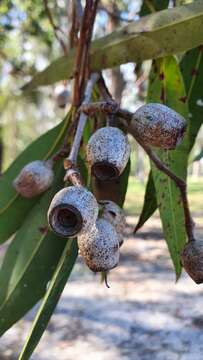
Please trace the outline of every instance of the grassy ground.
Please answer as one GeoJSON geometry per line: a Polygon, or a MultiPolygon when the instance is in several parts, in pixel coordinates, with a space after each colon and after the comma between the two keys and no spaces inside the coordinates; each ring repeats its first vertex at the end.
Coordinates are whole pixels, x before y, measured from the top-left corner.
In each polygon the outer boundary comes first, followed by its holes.
{"type": "MultiPolygon", "coordinates": [[[[139,215],[139,214],[141,210],[144,198],[145,188],[145,184],[136,179],[135,177],[131,176],[129,180],[129,185],[126,197],[125,205],[125,209],[128,215],[139,215]]],[[[193,212],[198,213],[203,211],[203,178],[195,179],[189,178],[188,181],[188,188],[189,198],[191,210],[193,212]]]]}

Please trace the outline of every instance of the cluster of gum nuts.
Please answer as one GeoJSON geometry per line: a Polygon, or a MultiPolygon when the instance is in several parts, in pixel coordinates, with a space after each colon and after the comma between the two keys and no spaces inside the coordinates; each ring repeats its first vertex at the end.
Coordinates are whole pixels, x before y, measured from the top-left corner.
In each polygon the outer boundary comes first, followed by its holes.
{"type": "MultiPolygon", "coordinates": [[[[119,249],[123,242],[123,236],[126,223],[123,211],[118,205],[108,199],[97,202],[95,196],[82,185],[64,187],[57,193],[52,200],[48,212],[48,222],[51,229],[58,235],[66,238],[73,237],[77,237],[79,252],[87,265],[93,272],[106,272],[117,266],[119,259],[119,249]]],[[[126,134],[116,127],[107,126],[97,130],[90,138],[86,147],[86,158],[92,175],[105,182],[115,179],[121,175],[125,168],[130,155],[130,148],[126,134]]],[[[143,142],[150,146],[154,146],[164,149],[173,149],[181,142],[186,126],[185,120],[182,116],[166,106],[159,104],[147,104],[139,108],[134,114],[132,118],[134,129],[143,142]]],[[[26,165],[14,181],[13,184],[17,192],[23,196],[29,198],[40,194],[48,189],[54,180],[53,163],[51,160],[45,161],[36,160],[26,165]]],[[[194,261],[194,250],[193,253],[187,251],[188,246],[191,248],[194,244],[189,243],[182,252],[182,262],[187,272],[194,278],[193,270],[199,265],[197,263],[203,261],[203,254],[197,258],[195,251],[195,264],[193,264],[191,269],[191,262],[194,261]]],[[[203,268],[202,273],[197,276],[200,283],[199,277],[203,282],[203,268]]]]}

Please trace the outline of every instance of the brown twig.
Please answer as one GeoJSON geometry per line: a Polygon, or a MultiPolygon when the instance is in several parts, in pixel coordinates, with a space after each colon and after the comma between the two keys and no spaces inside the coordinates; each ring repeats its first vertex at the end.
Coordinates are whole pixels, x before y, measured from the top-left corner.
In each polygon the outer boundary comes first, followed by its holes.
{"type": "MultiPolygon", "coordinates": [[[[73,184],[72,178],[72,176],[74,180],[74,172],[71,173],[71,177],[69,170],[72,169],[76,169],[77,158],[83,133],[87,118],[86,114],[82,112],[80,112],[80,114],[76,132],[72,145],[70,153],[67,159],[64,160],[64,167],[66,171],[66,174],[64,179],[65,181],[68,179],[72,181],[73,184]]],[[[86,91],[85,89],[83,104],[88,104],[91,98],[92,92],[95,84],[98,79],[98,74],[94,73],[95,74],[92,74],[88,82],[87,81],[86,91]]],[[[78,171],[76,170],[76,171],[78,175],[78,171]]]]}
{"type": "Polygon", "coordinates": [[[181,196],[184,213],[185,221],[185,226],[188,238],[188,241],[194,241],[194,235],[193,231],[194,225],[190,211],[189,206],[187,194],[187,186],[185,180],[182,179],[174,174],[158,157],[152,150],[149,146],[144,143],[138,136],[136,136],[136,140],[145,151],[151,160],[159,170],[166,174],[170,179],[174,181],[177,187],[179,188],[181,196]]]}
{"type": "MultiPolygon", "coordinates": [[[[77,70],[75,74],[73,103],[77,108],[80,103],[84,92],[80,82],[85,82],[85,74],[89,49],[96,12],[98,0],[92,1],[86,0],[86,4],[80,28],[80,37],[78,45],[75,66],[77,70]]],[[[68,129],[68,135],[72,134],[73,126],[76,127],[77,123],[77,128],[71,149],[68,157],[64,161],[64,167],[66,171],[64,181],[71,181],[75,185],[82,185],[82,179],[80,174],[77,168],[77,158],[83,133],[87,117],[84,113],[76,112],[73,118],[71,129],[68,129]]],[[[84,95],[83,104],[90,102],[92,92],[94,85],[98,78],[98,74],[92,74],[90,80],[88,81],[84,95]]],[[[79,0],[73,3],[74,9],[74,16],[72,24],[72,31],[78,31],[76,24],[77,21],[81,21],[82,10],[81,5],[79,0]]],[[[61,150],[57,155],[60,156],[64,154],[64,145],[61,150]]]]}
{"type": "MultiPolygon", "coordinates": [[[[78,153],[80,145],[81,140],[86,122],[87,118],[87,115],[83,112],[81,112],[80,115],[76,132],[74,140],[72,146],[69,156],[69,160],[70,160],[74,163],[76,163],[78,153]]],[[[90,101],[93,89],[94,86],[98,78],[98,74],[95,73],[91,75],[90,79],[87,83],[87,84],[84,96],[83,104],[84,106],[88,104],[90,101]]]]}
{"type": "Polygon", "coordinates": [[[194,240],[194,236],[193,232],[194,224],[192,217],[190,213],[188,200],[187,195],[187,189],[186,182],[173,173],[157,156],[151,149],[151,148],[142,141],[136,131],[134,127],[131,127],[131,123],[133,116],[131,112],[121,109],[116,102],[111,100],[112,101],[94,102],[96,103],[85,104],[80,107],[80,111],[82,111],[89,116],[93,116],[97,112],[101,112],[107,115],[113,114],[118,116],[121,120],[121,121],[128,131],[128,132],[132,134],[136,140],[145,151],[151,160],[156,166],[159,170],[166,174],[169,178],[173,180],[180,191],[184,212],[185,221],[185,225],[188,238],[189,242],[194,240]]]}
{"type": "Polygon", "coordinates": [[[74,48],[78,43],[78,33],[81,25],[83,13],[83,9],[80,0],[72,0],[70,3],[71,10],[70,13],[70,17],[72,21],[72,22],[69,34],[69,46],[70,48],[74,48]]]}
{"type": "Polygon", "coordinates": [[[54,34],[58,42],[59,42],[62,49],[65,55],[66,53],[67,55],[67,48],[64,42],[58,34],[58,30],[59,31],[63,34],[63,32],[55,23],[53,19],[52,14],[49,8],[48,4],[48,0],[43,0],[45,9],[51,26],[52,26],[54,34]]]}
{"type": "Polygon", "coordinates": [[[100,76],[97,83],[99,90],[102,96],[105,101],[114,101],[112,96],[110,92],[109,91],[108,87],[107,87],[104,79],[101,73],[100,72],[100,76]]]}
{"type": "Polygon", "coordinates": [[[84,88],[85,79],[87,74],[89,49],[93,28],[98,2],[98,0],[92,1],[94,0],[86,0],[86,3],[80,29],[80,36],[77,49],[76,56],[74,75],[75,79],[74,83],[73,96],[73,104],[77,107],[79,106],[82,100],[82,95],[84,88]]]}
{"type": "Polygon", "coordinates": [[[100,112],[106,115],[116,115],[126,121],[125,123],[130,124],[129,123],[132,119],[133,114],[130,112],[126,110],[120,108],[118,104],[114,101],[110,99],[106,101],[101,101],[88,104],[82,104],[80,108],[80,111],[90,116],[92,116],[97,113],[100,112]]]}
{"type": "Polygon", "coordinates": [[[95,0],[92,4],[91,12],[89,12],[89,20],[87,18],[87,23],[89,22],[89,27],[87,31],[85,46],[84,47],[83,60],[81,63],[80,83],[80,91],[82,94],[85,85],[86,77],[88,77],[89,73],[89,51],[92,35],[94,22],[95,20],[98,3],[99,0],[95,0]]]}

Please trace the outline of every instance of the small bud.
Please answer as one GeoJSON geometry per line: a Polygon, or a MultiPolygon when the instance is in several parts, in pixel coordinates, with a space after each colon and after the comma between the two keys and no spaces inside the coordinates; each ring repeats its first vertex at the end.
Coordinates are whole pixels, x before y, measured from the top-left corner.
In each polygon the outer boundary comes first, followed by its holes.
{"type": "Polygon", "coordinates": [[[54,177],[54,173],[52,167],[53,165],[51,160],[45,161],[36,160],[26,165],[21,171],[17,177],[13,182],[13,186],[18,193],[24,197],[31,198],[40,194],[47,190],[51,185],[53,181],[54,177]]]}
{"type": "Polygon", "coordinates": [[[96,226],[90,232],[78,237],[78,244],[80,253],[88,267],[94,272],[108,271],[116,267],[119,261],[119,242],[118,235],[115,229],[107,220],[101,218],[96,221],[96,226]]]}
{"type": "Polygon", "coordinates": [[[162,104],[154,103],[150,103],[140,107],[134,114],[133,119],[133,126],[138,135],[146,144],[157,147],[165,149],[173,149],[182,142],[183,137],[186,127],[186,122],[184,118],[179,114],[170,108],[162,104]]]}
{"type": "Polygon", "coordinates": [[[130,154],[130,147],[127,136],[119,129],[115,127],[105,127],[96,131],[91,137],[88,142],[86,151],[87,155],[87,160],[91,168],[93,174],[98,178],[102,180],[110,180],[118,177],[122,173],[125,168],[129,158],[130,154]]]}
{"type": "Polygon", "coordinates": [[[65,108],[66,104],[67,106],[68,101],[70,94],[69,96],[69,92],[68,90],[64,90],[58,94],[56,100],[57,104],[59,107],[60,108],[65,108]]]}
{"type": "Polygon", "coordinates": [[[103,200],[99,201],[99,203],[102,207],[102,218],[103,218],[109,221],[115,228],[118,234],[119,240],[119,245],[120,247],[123,243],[124,239],[124,233],[126,226],[126,219],[124,213],[124,212],[117,204],[112,201],[108,200],[103,200]]]}
{"type": "Polygon", "coordinates": [[[203,241],[199,240],[195,240],[188,243],[184,248],[181,255],[181,261],[183,266],[185,270],[194,281],[198,284],[199,284],[203,283],[203,241]]]}
{"type": "Polygon", "coordinates": [[[94,195],[85,188],[81,186],[70,186],[59,191],[53,198],[48,211],[48,221],[51,228],[54,232],[60,236],[65,237],[72,237],[80,233],[84,233],[91,230],[95,224],[98,214],[98,205],[94,195]]]}

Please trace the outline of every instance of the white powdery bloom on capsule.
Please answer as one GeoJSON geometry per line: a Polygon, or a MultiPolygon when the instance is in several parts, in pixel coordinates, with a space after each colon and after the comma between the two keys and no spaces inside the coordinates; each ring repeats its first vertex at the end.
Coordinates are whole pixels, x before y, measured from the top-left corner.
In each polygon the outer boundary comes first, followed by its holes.
{"type": "Polygon", "coordinates": [[[85,234],[78,237],[78,244],[80,253],[84,260],[87,266],[94,272],[108,271],[112,269],[118,265],[119,259],[119,240],[118,235],[113,225],[105,219],[99,218],[96,222],[96,226],[90,232],[85,234]]]}
{"type": "Polygon", "coordinates": [[[37,160],[27,164],[22,170],[21,170],[19,174],[13,182],[13,186],[18,193],[24,197],[31,198],[40,194],[47,190],[51,185],[54,179],[54,173],[52,168],[53,164],[51,160],[45,161],[37,160]]]}
{"type": "Polygon", "coordinates": [[[54,232],[60,236],[65,237],[72,237],[85,232],[90,231],[94,227],[96,220],[98,216],[98,205],[96,199],[92,193],[82,186],[70,186],[59,191],[53,198],[48,211],[48,221],[51,228],[54,232]]]}
{"type": "Polygon", "coordinates": [[[102,207],[102,217],[109,221],[115,228],[118,234],[119,238],[119,245],[120,247],[123,243],[124,239],[124,234],[126,226],[126,220],[125,215],[123,209],[118,206],[115,202],[108,200],[100,200],[99,203],[102,207]]]}
{"type": "Polygon", "coordinates": [[[144,142],[149,145],[165,149],[174,149],[182,141],[186,127],[186,122],[184,118],[178,113],[172,109],[162,104],[154,103],[150,103],[140,107],[133,115],[133,119],[131,123],[133,129],[144,142]]]}
{"type": "Polygon", "coordinates": [[[118,128],[108,126],[103,128],[98,129],[90,138],[86,148],[87,160],[91,169],[93,174],[98,178],[102,180],[108,180],[116,178],[124,171],[130,155],[130,147],[127,136],[125,133],[118,128]]]}

